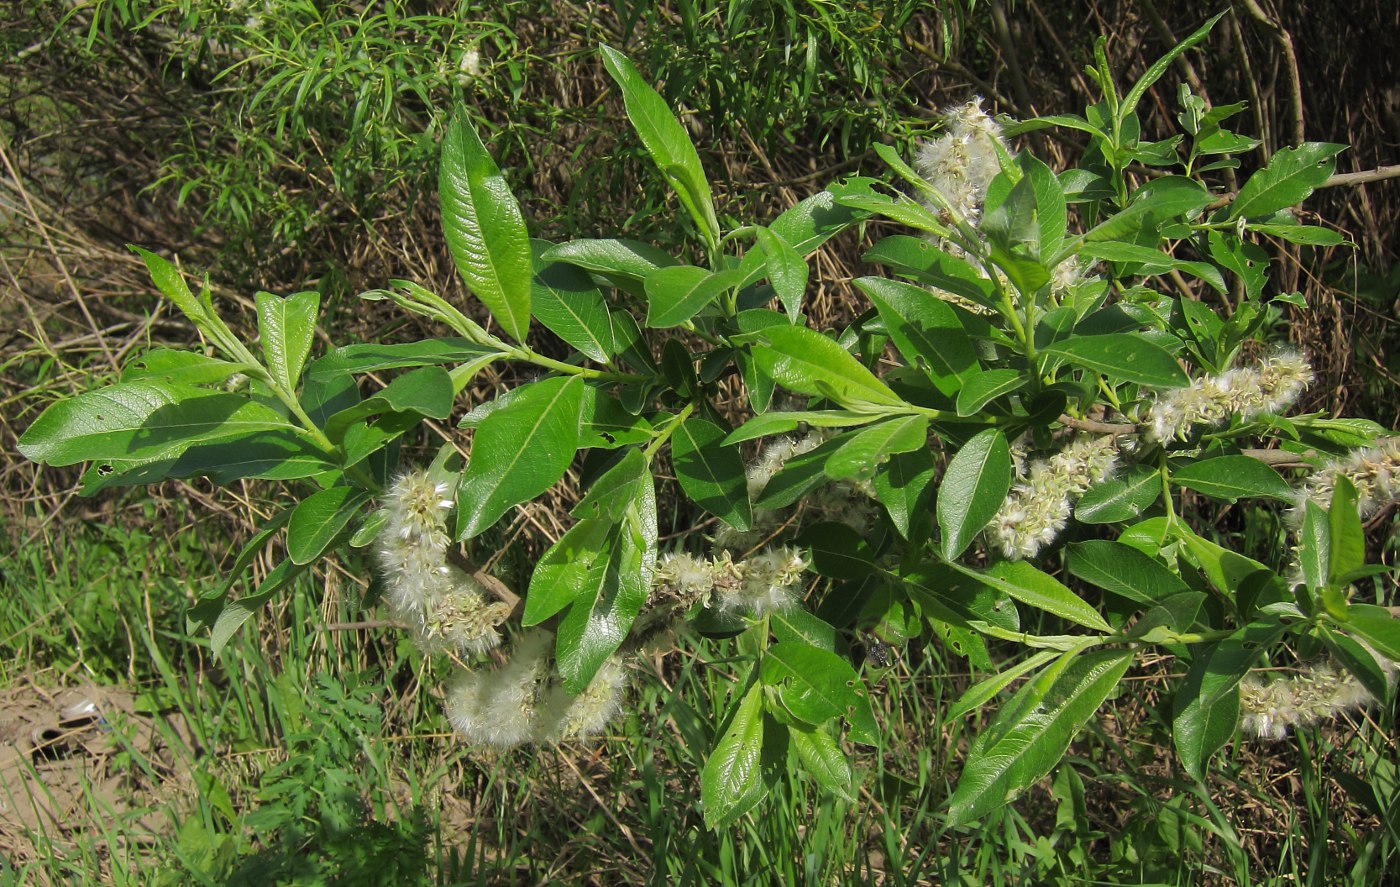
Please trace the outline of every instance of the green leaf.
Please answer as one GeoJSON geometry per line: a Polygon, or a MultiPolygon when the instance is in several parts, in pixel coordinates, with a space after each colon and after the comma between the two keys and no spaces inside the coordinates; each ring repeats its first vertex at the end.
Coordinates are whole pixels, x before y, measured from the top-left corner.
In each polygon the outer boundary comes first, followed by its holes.
{"type": "Polygon", "coordinates": [[[1012,466],[1008,442],[998,429],[986,429],[969,440],[952,459],[938,489],[936,512],[941,535],[941,550],[944,558],[950,561],[960,556],[997,513],[1005,499],[1012,483],[1012,466]]]}
{"type": "Polygon", "coordinates": [[[615,526],[607,557],[595,562],[590,569],[586,586],[560,620],[557,637],[557,664],[566,692],[576,696],[586,689],[603,663],[613,656],[627,637],[647,598],[655,565],[658,534],[654,484],[644,483],[622,522],[615,526]]]}
{"type": "Polygon", "coordinates": [[[973,685],[958,698],[945,716],[945,720],[949,722],[960,718],[989,701],[1019,677],[1038,668],[1058,656],[1062,655],[1061,651],[1046,649],[1035,653],[1019,663],[973,685]]]}
{"type": "Polygon", "coordinates": [[[707,828],[716,829],[730,825],[759,802],[764,794],[760,774],[764,727],[762,685],[754,683],[740,701],[725,731],[710,754],[701,774],[701,798],[707,828]]]}
{"type": "Polygon", "coordinates": [[[1139,517],[1143,511],[1153,504],[1162,493],[1161,479],[1157,471],[1145,465],[1134,465],[1121,477],[1100,482],[1090,487],[1075,505],[1074,515],[1076,520],[1089,524],[1119,523],[1139,517]]]}
{"type": "Polygon", "coordinates": [[[851,789],[853,779],[850,762],[833,737],[823,729],[816,728],[810,729],[792,726],[789,733],[799,760],[807,773],[811,775],[824,790],[846,801],[855,801],[851,789]]]}
{"type": "MultiPolygon", "coordinates": [[[[864,214],[838,203],[838,197],[874,194],[871,187],[877,180],[855,176],[828,186],[825,190],[809,196],[783,212],[767,227],[801,256],[809,255],[833,236],[864,218],[864,214]]],[[[746,255],[743,265],[749,274],[755,273],[750,267],[751,262],[755,264],[764,257],[760,254],[752,260],[746,255]]]]}
{"type": "Polygon", "coordinates": [[[1259,655],[1259,650],[1245,649],[1242,629],[1238,637],[1196,648],[1195,656],[1187,675],[1176,690],[1173,706],[1173,743],[1187,773],[1199,781],[1204,781],[1206,768],[1211,756],[1228,742],[1235,730],[1239,718],[1240,702],[1235,688],[1259,655]]]}
{"type": "Polygon", "coordinates": [[[1227,455],[1194,462],[1170,473],[1172,482],[1213,498],[1234,502],[1241,498],[1270,498],[1290,502],[1293,496],[1291,487],[1272,469],[1260,461],[1241,455],[1227,455]]]}
{"type": "Polygon", "coordinates": [[[835,627],[803,608],[798,607],[774,612],[769,616],[770,624],[777,641],[800,643],[835,653],[837,636],[835,627]]]}
{"type": "Polygon", "coordinates": [[[141,381],[108,386],[52,404],[35,420],[19,439],[17,447],[27,459],[53,466],[64,466],[86,461],[109,460],[149,461],[176,457],[193,445],[245,436],[258,431],[295,431],[296,427],[270,408],[239,394],[213,393],[206,389],[175,383],[141,381]]]}
{"type": "Polygon", "coordinates": [[[802,255],[783,238],[767,228],[757,226],[755,230],[760,250],[765,260],[766,274],[793,324],[798,323],[809,274],[809,269],[802,255]]]}
{"type": "Polygon", "coordinates": [[[451,413],[456,390],[449,373],[439,366],[427,366],[411,370],[397,377],[379,392],[355,405],[333,415],[325,422],[324,431],[331,440],[338,442],[343,440],[351,426],[371,416],[389,412],[406,413],[438,419],[446,419],[451,413]]]}
{"type": "Polygon", "coordinates": [[[877,500],[885,509],[896,529],[907,541],[925,536],[929,522],[935,466],[932,454],[927,448],[892,456],[876,474],[873,483],[877,500]]]}
{"type": "Polygon", "coordinates": [[[602,517],[615,522],[622,519],[628,506],[634,503],[644,484],[652,484],[653,480],[646,457],[639,448],[630,448],[621,459],[588,487],[584,496],[571,512],[574,517],[585,519],[602,517]]]}
{"type": "Polygon", "coordinates": [[[856,433],[825,462],[824,470],[828,477],[839,480],[858,479],[871,479],[880,465],[893,454],[911,452],[925,448],[928,443],[928,420],[921,416],[900,416],[875,424],[856,433]]]}
{"type": "Polygon", "coordinates": [[[1152,64],[1125,95],[1118,108],[1118,117],[1120,121],[1136,110],[1138,104],[1151,86],[1164,75],[1169,66],[1178,58],[1190,49],[1201,43],[1209,34],[1213,27],[1226,14],[1222,12],[1214,16],[1152,64]]]}
{"type": "Polygon", "coordinates": [[[518,342],[524,342],[530,322],[532,263],[529,236],[519,204],[466,114],[460,111],[448,127],[442,146],[439,192],[444,231],[450,253],[468,288],[484,303],[501,327],[518,342]]]}
{"type": "Polygon", "coordinates": [[[871,405],[902,406],[903,401],[840,345],[826,336],[804,327],[783,326],[769,328],[754,334],[766,343],[753,345],[753,357],[763,371],[780,385],[795,393],[828,397],[847,408],[867,407],[871,405]]]}
{"type": "Polygon", "coordinates": [[[869,699],[861,681],[848,661],[832,652],[798,642],[780,642],[770,647],[762,657],[761,678],[764,685],[773,688],[785,710],[800,721],[812,726],[819,726],[837,717],[856,719],[861,708],[869,708],[869,699]]]}
{"type": "Polygon", "coordinates": [[[1016,600],[1082,626],[1108,634],[1113,630],[1095,609],[1054,578],[1024,561],[1001,561],[980,572],[955,564],[951,565],[957,570],[1016,600]]]}
{"type": "Polygon", "coordinates": [[[1064,191],[1053,171],[1044,163],[1027,151],[1018,157],[1033,193],[1038,227],[1038,256],[1047,259],[1057,255],[1062,245],[1067,228],[1067,209],[1064,191]]]}
{"type": "Polygon", "coordinates": [[[595,569],[606,569],[606,556],[610,549],[614,524],[604,519],[584,519],[571,528],[540,557],[530,580],[522,620],[524,626],[533,626],[549,618],[570,605],[591,587],[595,587],[603,581],[603,576],[592,577],[595,569]]]}
{"type": "Polygon", "coordinates": [[[736,286],[743,275],[737,268],[716,272],[690,265],[678,265],[657,269],[647,276],[644,284],[648,307],[646,325],[650,328],[669,328],[683,324],[725,292],[736,286]]]}
{"type": "Polygon", "coordinates": [[[190,447],[177,456],[148,460],[98,460],[84,474],[81,495],[88,496],[108,487],[151,484],[168,477],[207,477],[217,484],[223,485],[246,478],[289,480],[314,476],[335,469],[327,454],[299,432],[292,430],[263,431],[190,447]]]}
{"type": "Polygon", "coordinates": [[[741,452],[736,445],[725,444],[726,430],[704,419],[690,418],[677,428],[672,437],[672,458],[677,478],[683,490],[700,507],[720,518],[738,531],[747,531],[751,525],[752,513],[747,490],[747,476],[741,452]]]}
{"type": "Polygon", "coordinates": [[[812,569],[821,576],[849,580],[864,580],[878,571],[872,549],[864,537],[849,525],[836,521],[823,521],[806,526],[793,540],[793,544],[811,549],[812,569]]]}
{"type": "Polygon", "coordinates": [[[305,291],[283,298],[271,293],[258,292],[255,297],[262,348],[267,365],[275,379],[289,392],[295,391],[314,338],[320,300],[320,294],[314,291],[305,291]]]}
{"type": "Polygon", "coordinates": [[[1227,237],[1220,232],[1212,230],[1208,233],[1207,242],[1209,255],[1218,264],[1234,273],[1243,284],[1246,296],[1253,299],[1261,295],[1269,278],[1270,255],[1256,244],[1242,241],[1232,234],[1227,237]]]}
{"type": "Polygon", "coordinates": [[[607,70],[621,89],[627,114],[648,152],[664,177],[674,190],[694,222],[710,244],[719,244],[720,230],[713,206],[709,184],[704,174],[699,157],[683,126],[675,118],[663,98],[645,82],[633,64],[624,54],[604,44],[600,49],[607,70]]]}
{"type": "Polygon", "coordinates": [[[978,372],[967,377],[956,396],[956,409],[959,417],[969,417],[975,415],[988,403],[1005,394],[1018,390],[1026,385],[1028,380],[1026,374],[1016,370],[1005,369],[978,372]]]}
{"type": "Polygon", "coordinates": [[[805,425],[812,427],[846,427],[868,424],[881,418],[876,414],[839,410],[822,411],[769,412],[755,416],[727,436],[724,443],[735,444],[768,436],[788,433],[805,425]]]}
{"type": "Polygon", "coordinates": [[[1122,241],[1086,243],[1078,255],[1106,260],[1129,266],[1134,275],[1151,276],[1168,273],[1173,270],[1185,271],[1207,282],[1218,292],[1228,292],[1228,287],[1219,269],[1208,263],[1178,259],[1155,248],[1122,241]]]}
{"type": "Polygon", "coordinates": [[[313,563],[326,551],[370,497],[369,492],[348,486],[335,486],[313,494],[300,502],[292,512],[287,528],[287,553],[293,564],[302,565],[313,563]]]}
{"type": "Polygon", "coordinates": [[[1347,622],[1339,627],[1370,645],[1375,651],[1393,662],[1400,661],[1400,619],[1396,619],[1387,608],[1368,604],[1351,604],[1347,611],[1347,622]]]}
{"type": "Polygon", "coordinates": [[[1349,583],[1351,574],[1365,566],[1365,535],[1357,508],[1357,490],[1348,477],[1338,474],[1335,481],[1333,494],[1328,510],[1328,525],[1330,542],[1327,575],[1329,586],[1342,587],[1349,583]]]}
{"type": "Polygon", "coordinates": [[[949,825],[968,824],[997,809],[1047,773],[1058,763],[1077,729],[1094,714],[1117,685],[1133,659],[1131,650],[1112,650],[1078,655],[1062,670],[1050,669],[1031,683],[1035,705],[1003,708],[1003,713],[1016,715],[1013,722],[1003,723],[1000,715],[987,732],[997,738],[992,742],[975,741],[948,810],[949,825]]]}
{"type": "Polygon", "coordinates": [[[1165,388],[1186,387],[1191,382],[1173,356],[1163,348],[1145,339],[1141,335],[1125,333],[1112,333],[1099,335],[1075,336],[1055,343],[1042,350],[1044,355],[1062,358],[1074,365],[1084,367],[1114,379],[1165,388]]]}
{"type": "MultiPolygon", "coordinates": [[[[532,310],[537,320],[567,343],[592,360],[605,363],[635,344],[635,324],[627,325],[608,306],[603,296],[585,271],[564,262],[542,262],[537,259],[536,271],[532,281],[532,310]]],[[[545,241],[533,240],[532,247],[539,254],[552,247],[545,241]]]]}
{"type": "Polygon", "coordinates": [[[1209,581],[1220,591],[1232,597],[1238,592],[1244,582],[1256,573],[1269,572],[1261,563],[1203,538],[1179,521],[1173,521],[1170,528],[1171,532],[1182,544],[1184,549],[1201,569],[1209,581]]]}
{"type": "Polygon", "coordinates": [[[1298,538],[1298,551],[1299,565],[1305,584],[1311,589],[1320,589],[1326,584],[1329,572],[1330,548],[1330,531],[1327,512],[1310,499],[1304,501],[1304,522],[1298,538]]]}
{"type": "Polygon", "coordinates": [[[1109,217],[1086,233],[1083,240],[1087,243],[1106,241],[1136,241],[1144,232],[1155,238],[1164,222],[1201,210],[1218,199],[1198,181],[1181,176],[1165,176],[1148,182],[1136,191],[1124,209],[1109,217]]]}
{"type": "Polygon", "coordinates": [[[890,266],[902,275],[911,277],[923,284],[931,285],[979,304],[990,307],[996,304],[992,284],[965,260],[941,250],[928,240],[904,235],[894,235],[884,238],[862,256],[863,261],[876,262],[890,266]]]}
{"type": "Polygon", "coordinates": [[[1229,219],[1268,217],[1279,210],[1298,205],[1319,185],[1332,175],[1335,169],[1335,157],[1346,149],[1346,145],[1308,142],[1296,147],[1286,147],[1275,152],[1265,167],[1255,172],[1241,188],[1230,210],[1229,219]]]}
{"type": "Polygon", "coordinates": [[[348,374],[361,374],[397,368],[452,364],[468,364],[502,352],[471,342],[463,337],[426,339],[402,344],[367,344],[343,346],[311,363],[306,372],[307,382],[339,378],[348,374]]]}
{"type": "Polygon", "coordinates": [[[563,476],[579,447],[584,382],[579,376],[549,378],[520,387],[509,405],[490,413],[475,431],[468,465],[457,490],[457,539],[472,538],[493,525],[507,510],[544,492],[563,476]]]}
{"type": "Polygon", "coordinates": [[[1274,237],[1295,244],[1324,247],[1340,246],[1349,243],[1341,233],[1323,227],[1299,224],[1250,224],[1249,230],[1256,233],[1274,237]]]}
{"type": "Polygon", "coordinates": [[[660,268],[679,265],[678,261],[667,253],[649,244],[625,239],[578,239],[548,249],[539,256],[543,261],[567,263],[604,277],[613,284],[636,294],[643,292],[642,283],[651,273],[660,268]]]}
{"type": "Polygon", "coordinates": [[[215,385],[224,383],[236,373],[246,372],[250,365],[223,360],[195,352],[163,348],[157,348],[146,352],[136,359],[128,362],[123,366],[120,381],[124,383],[146,380],[187,385],[215,385]]]}
{"type": "Polygon", "coordinates": [[[907,362],[923,370],[942,393],[950,397],[957,396],[965,380],[973,376],[978,367],[975,350],[960,321],[951,307],[922,288],[908,283],[881,278],[867,277],[855,281],[856,286],[868,296],[884,321],[886,329],[907,362]]]}
{"type": "Polygon", "coordinates": [[[1189,591],[1188,586],[1174,573],[1159,561],[1130,546],[1107,540],[1089,540],[1071,544],[1068,548],[1067,568],[1071,575],[1137,603],[1152,604],[1174,594],[1189,591]]]}
{"type": "Polygon", "coordinates": [[[132,246],[128,247],[140,255],[153,281],[164,296],[172,301],[181,312],[199,329],[207,334],[211,333],[211,328],[220,324],[213,311],[191,292],[182,275],[171,262],[141,247],[132,246]]]}

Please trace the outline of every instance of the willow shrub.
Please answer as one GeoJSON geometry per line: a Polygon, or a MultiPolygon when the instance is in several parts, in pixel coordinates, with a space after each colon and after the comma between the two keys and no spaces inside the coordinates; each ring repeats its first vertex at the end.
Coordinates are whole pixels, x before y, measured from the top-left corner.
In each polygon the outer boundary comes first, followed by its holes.
{"type": "Polygon", "coordinates": [[[139,249],[158,287],[206,338],[209,350],[154,349],[129,362],[119,382],[49,406],[21,439],[24,455],[53,466],[90,462],[85,490],[193,476],[305,482],[307,495],[278,512],[246,546],[235,573],[266,547],[286,555],[251,594],[229,601],[231,579],[199,600],[190,616],[211,628],[215,651],[289,581],[344,545],[373,549],[386,605],[426,652],[454,656],[460,672],[446,690],[448,716],[468,740],[504,747],[595,735],[623,705],[627,659],[684,624],[709,637],[744,635],[730,707],[702,769],[705,820],[719,828],[757,805],[785,755],[837,795],[853,791],[844,742],[875,743],[880,733],[847,639],[855,626],[877,626],[869,658],[924,630],[991,676],[968,689],[950,717],[994,705],[946,808],[951,823],[976,821],[1049,772],[1141,655],[1180,657],[1171,716],[1180,765],[1197,780],[1240,727],[1265,736],[1388,696],[1400,625],[1375,599],[1360,520],[1390,500],[1400,456],[1375,423],[1286,413],[1312,376],[1302,355],[1261,341],[1290,297],[1266,298],[1269,260],[1258,239],[1337,245],[1336,232],[1301,224],[1291,210],[1330,175],[1341,145],[1311,143],[1278,152],[1234,194],[1211,187],[1211,175],[1256,143],[1223,127],[1242,106],[1213,107],[1182,89],[1179,136],[1144,140],[1135,108],[1174,58],[1204,37],[1209,23],[1120,95],[1102,56],[1091,71],[1104,96],[1083,114],[1023,121],[1008,132],[1068,126],[1088,141],[1080,165],[1057,173],[1031,154],[1010,152],[1001,127],[974,103],[952,110],[912,164],[882,148],[897,184],[853,176],[805,199],[766,225],[725,228],[688,134],[624,55],[602,48],[633,125],[693,226],[695,241],[666,248],[618,239],[532,241],[515,197],[464,114],[442,142],[440,197],[447,244],[464,280],[502,332],[492,334],[447,300],[407,281],[368,294],[434,320],[452,335],[401,344],[349,344],[312,359],[318,296],[257,294],[258,342],[243,342],[167,260],[139,249]],[[539,560],[522,601],[501,600],[460,555],[511,511],[559,483],[573,466],[582,484],[571,527],[539,560]],[[870,306],[845,330],[812,329],[803,316],[811,254],[830,238],[874,218],[909,229],[879,240],[865,257],[890,273],[854,281],[870,306]],[[1291,552],[1272,567],[1199,534],[1184,507],[1241,500],[1287,510],[1291,552]],[[428,466],[399,466],[399,441],[423,421],[452,419],[458,395],[481,368],[500,362],[530,364],[529,380],[457,418],[471,436],[470,459],[448,444],[428,466]],[[654,471],[667,449],[679,488],[710,524],[661,547],[654,471]],[[526,344],[538,324],[572,347],[572,357],[551,360],[526,344]],[[1299,662],[1319,657],[1282,681],[1250,674],[1263,665],[1299,662]],[[733,404],[736,385],[752,415],[734,428],[715,404],[733,404]],[[1191,279],[1219,293],[1223,312],[1189,296],[1191,279]],[[387,385],[365,394],[365,374],[393,374],[387,385]]]}

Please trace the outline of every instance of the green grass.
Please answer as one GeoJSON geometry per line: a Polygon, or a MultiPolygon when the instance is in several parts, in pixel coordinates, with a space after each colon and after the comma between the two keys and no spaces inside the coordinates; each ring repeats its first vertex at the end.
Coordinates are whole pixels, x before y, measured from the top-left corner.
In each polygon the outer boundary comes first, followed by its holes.
{"type": "Polygon", "coordinates": [[[1071,748],[1071,762],[1024,799],[975,827],[947,830],[940,815],[976,721],[947,722],[942,715],[969,681],[963,661],[911,640],[890,672],[870,677],[884,734],[880,747],[857,748],[854,798],[831,798],[794,772],[780,773],[762,810],[717,833],[704,829],[696,774],[731,688],[724,642],[687,641],[660,669],[638,667],[634,703],[604,744],[502,754],[465,748],[451,736],[435,697],[447,664],[423,661],[389,629],[330,631],[327,626],[362,619],[358,584],[342,576],[303,581],[212,662],[206,637],[185,634],[182,611],[193,590],[209,579],[226,543],[206,529],[158,533],[122,528],[159,517],[137,498],[115,519],[76,524],[0,557],[8,603],[0,614],[0,693],[91,684],[118,688],[131,703],[108,716],[105,771],[126,774],[117,795],[86,791],[62,828],[40,828],[6,852],[2,877],[11,883],[215,884],[790,883],[891,884],[1276,883],[1376,884],[1396,861],[1400,799],[1394,751],[1384,731],[1366,723],[1318,728],[1277,746],[1236,745],[1207,791],[1175,774],[1149,680],[1115,704],[1115,718],[1094,724],[1071,748]]]}

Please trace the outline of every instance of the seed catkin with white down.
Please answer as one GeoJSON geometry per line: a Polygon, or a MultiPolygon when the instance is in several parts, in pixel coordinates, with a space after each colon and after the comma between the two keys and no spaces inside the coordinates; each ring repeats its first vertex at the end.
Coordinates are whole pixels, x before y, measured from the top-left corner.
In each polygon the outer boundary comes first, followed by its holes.
{"type": "MultiPolygon", "coordinates": [[[[841,481],[823,484],[809,493],[802,501],[802,509],[808,520],[832,520],[844,523],[861,533],[866,532],[875,520],[874,489],[867,481],[841,481]]],[[[747,488],[750,501],[757,502],[772,480],[791,460],[814,450],[829,438],[829,434],[817,429],[802,437],[780,437],[768,443],[747,469],[747,488]]],[[[754,507],[749,531],[739,531],[723,523],[710,538],[716,550],[746,551],[769,537],[791,518],[791,509],[770,509],[754,507]]]]}
{"type": "Polygon", "coordinates": [[[1306,503],[1310,501],[1324,509],[1330,506],[1338,478],[1346,477],[1356,489],[1358,511],[1363,520],[1372,517],[1384,507],[1400,498],[1400,440],[1383,441],[1376,446],[1359,449],[1347,456],[1330,461],[1308,478],[1298,492],[1292,515],[1295,524],[1302,524],[1306,503]]]}
{"type": "MultiPolygon", "coordinates": [[[[1320,663],[1303,668],[1295,675],[1285,678],[1269,679],[1254,673],[1244,676],[1239,685],[1242,732],[1253,737],[1278,740],[1286,736],[1290,728],[1306,727],[1350,711],[1363,709],[1375,700],[1355,677],[1329,663],[1320,663]]],[[[1384,662],[1387,677],[1393,681],[1395,673],[1394,663],[1384,662]]]]}
{"type": "Polygon", "coordinates": [[[971,102],[944,110],[942,117],[946,131],[936,139],[921,144],[915,158],[915,168],[943,198],[949,206],[969,224],[976,226],[979,222],[988,187],[1000,170],[1001,155],[1009,153],[1000,125],[983,110],[981,97],[975,97],[971,102]]]}
{"type": "Polygon", "coordinates": [[[1256,367],[1230,369],[1218,375],[1207,375],[1194,380],[1189,386],[1162,392],[1148,410],[1143,424],[1148,438],[1164,443],[1186,439],[1194,428],[1223,426],[1233,416],[1249,421],[1264,413],[1282,413],[1292,405],[1314,378],[1311,367],[1299,352],[1285,348],[1265,358],[1256,367]]]}
{"type": "Polygon", "coordinates": [[[498,669],[461,670],[447,687],[446,711],[452,726],[472,744],[510,748],[529,741],[536,736],[540,704],[546,690],[554,641],[552,633],[531,630],[517,641],[506,664],[498,669]]]}
{"type": "Polygon", "coordinates": [[[406,624],[424,652],[452,650],[476,657],[499,645],[498,626],[508,617],[510,607],[500,602],[489,602],[481,584],[446,559],[449,542],[444,519],[452,504],[446,484],[434,483],[425,471],[417,470],[400,475],[388,490],[382,508],[386,523],[375,544],[375,554],[386,583],[385,599],[396,618],[406,624]]]}
{"type": "Polygon", "coordinates": [[[1068,522],[1075,502],[1091,485],[1110,477],[1117,464],[1118,448],[1114,436],[1079,436],[1049,459],[1037,459],[1026,465],[1020,479],[1013,487],[987,530],[989,536],[1008,558],[1021,559],[1033,557],[1057,538],[1068,522]]]}

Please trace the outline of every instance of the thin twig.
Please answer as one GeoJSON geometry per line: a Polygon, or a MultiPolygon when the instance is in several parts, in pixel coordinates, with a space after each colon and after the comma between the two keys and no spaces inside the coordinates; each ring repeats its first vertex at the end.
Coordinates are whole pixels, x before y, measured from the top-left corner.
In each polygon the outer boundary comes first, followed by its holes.
{"type": "MultiPolygon", "coordinates": [[[[1362,185],[1396,178],[1400,178],[1400,165],[1390,165],[1364,171],[1334,174],[1316,186],[1314,190],[1333,187],[1362,185]]],[[[1208,212],[1225,207],[1237,199],[1240,192],[1234,191],[1222,195],[1205,208],[1208,212]]]]}
{"type": "Polygon", "coordinates": [[[1270,30],[1283,52],[1289,77],[1290,100],[1293,119],[1293,145],[1301,145],[1304,140],[1304,113],[1301,81],[1296,53],[1291,36],[1278,20],[1265,11],[1255,0],[1238,0],[1250,15],[1270,30]]]}

